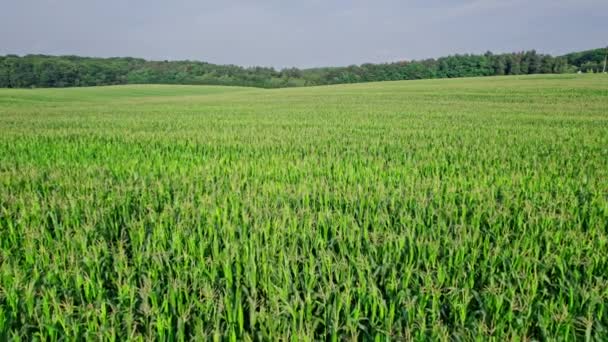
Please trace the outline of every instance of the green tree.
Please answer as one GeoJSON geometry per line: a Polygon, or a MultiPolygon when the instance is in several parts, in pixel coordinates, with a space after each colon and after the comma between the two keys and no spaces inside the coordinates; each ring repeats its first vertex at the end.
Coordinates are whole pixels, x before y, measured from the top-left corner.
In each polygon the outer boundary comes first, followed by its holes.
{"type": "Polygon", "coordinates": [[[510,75],[517,75],[521,74],[521,64],[519,56],[516,54],[510,54],[512,55],[508,55],[506,59],[507,63],[507,74],[510,75]]]}
{"type": "Polygon", "coordinates": [[[535,50],[531,50],[533,51],[526,52],[524,56],[524,60],[522,63],[522,73],[533,74],[535,74],[540,73],[541,69],[541,57],[537,54],[535,50]],[[524,64],[525,66],[525,73],[524,70],[524,64]]]}
{"type": "Polygon", "coordinates": [[[16,57],[10,57],[6,59],[6,64],[10,70],[9,73],[9,82],[12,87],[22,88],[35,86],[37,84],[37,80],[34,72],[34,68],[30,58],[21,58],[14,56],[16,57]]]}
{"type": "Polygon", "coordinates": [[[9,68],[6,63],[6,58],[4,57],[0,57],[0,88],[5,88],[10,87],[10,83],[9,68]]]}
{"type": "Polygon", "coordinates": [[[506,69],[506,63],[505,58],[503,55],[493,56],[493,74],[496,75],[505,75],[506,69]]]}
{"type": "Polygon", "coordinates": [[[553,58],[550,56],[546,55],[541,58],[540,67],[540,73],[547,74],[554,72],[554,68],[555,62],[553,58]]]}

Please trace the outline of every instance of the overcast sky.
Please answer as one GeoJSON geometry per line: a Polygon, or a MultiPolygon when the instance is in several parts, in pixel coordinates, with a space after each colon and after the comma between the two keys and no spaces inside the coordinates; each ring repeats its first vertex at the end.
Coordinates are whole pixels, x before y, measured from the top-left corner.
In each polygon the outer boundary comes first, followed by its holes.
{"type": "Polygon", "coordinates": [[[0,54],[71,54],[102,57],[129,56],[160,60],[192,59],[222,64],[257,65],[280,67],[296,66],[303,67],[360,64],[366,62],[383,62],[438,57],[455,53],[509,52],[535,48],[541,52],[556,54],[608,45],[608,0],[385,0],[363,1],[313,0],[238,0],[234,1],[180,0],[0,0],[0,54]]]}

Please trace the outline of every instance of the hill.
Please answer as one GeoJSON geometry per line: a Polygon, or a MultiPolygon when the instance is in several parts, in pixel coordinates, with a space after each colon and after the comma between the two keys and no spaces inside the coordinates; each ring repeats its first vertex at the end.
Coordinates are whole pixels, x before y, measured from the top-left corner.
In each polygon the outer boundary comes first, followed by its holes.
{"type": "Polygon", "coordinates": [[[565,55],[564,57],[570,65],[575,66],[579,70],[583,72],[599,72],[603,71],[607,56],[608,52],[608,48],[602,49],[596,49],[573,53],[565,55]]]}

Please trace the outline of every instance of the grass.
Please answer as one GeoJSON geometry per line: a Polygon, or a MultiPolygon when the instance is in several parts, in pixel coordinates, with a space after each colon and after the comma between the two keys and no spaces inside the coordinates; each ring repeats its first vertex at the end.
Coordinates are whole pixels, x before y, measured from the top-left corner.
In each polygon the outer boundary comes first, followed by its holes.
{"type": "Polygon", "coordinates": [[[608,332],[608,78],[602,75],[563,75],[393,82],[276,90],[241,88],[172,86],[134,86],[72,89],[0,90],[0,339],[17,340],[127,340],[319,340],[451,340],[607,340],[608,332]]]}

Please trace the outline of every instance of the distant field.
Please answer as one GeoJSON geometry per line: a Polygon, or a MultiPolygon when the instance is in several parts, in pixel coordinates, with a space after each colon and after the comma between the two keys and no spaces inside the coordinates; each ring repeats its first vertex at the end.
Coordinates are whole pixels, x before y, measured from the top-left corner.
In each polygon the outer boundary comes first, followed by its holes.
{"type": "Polygon", "coordinates": [[[203,86],[123,86],[94,88],[18,90],[0,89],[0,339],[62,339],[259,340],[385,340],[510,339],[565,340],[608,340],[608,77],[604,75],[563,75],[389,82],[276,90],[203,86]]]}

